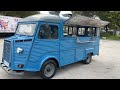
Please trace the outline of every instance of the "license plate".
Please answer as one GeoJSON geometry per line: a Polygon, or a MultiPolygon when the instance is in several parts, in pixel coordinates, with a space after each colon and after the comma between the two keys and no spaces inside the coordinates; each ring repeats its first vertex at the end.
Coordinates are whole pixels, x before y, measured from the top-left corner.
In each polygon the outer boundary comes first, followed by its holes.
{"type": "Polygon", "coordinates": [[[7,66],[9,66],[9,63],[8,62],[4,60],[4,64],[7,66]]]}

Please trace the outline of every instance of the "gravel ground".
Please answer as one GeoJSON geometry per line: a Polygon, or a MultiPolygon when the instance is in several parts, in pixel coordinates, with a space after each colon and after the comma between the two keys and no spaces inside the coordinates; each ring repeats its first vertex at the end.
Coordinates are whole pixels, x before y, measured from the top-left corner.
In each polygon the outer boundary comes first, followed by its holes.
{"type": "MultiPolygon", "coordinates": [[[[58,69],[56,75],[51,79],[119,79],[120,77],[120,55],[119,57],[120,53],[120,41],[105,40],[101,40],[100,45],[100,55],[98,56],[94,56],[92,62],[88,65],[83,64],[79,62],[74,64],[68,65],[60,69],[58,69]]],[[[27,72],[24,73],[24,75],[10,75],[7,73],[1,68],[0,69],[0,79],[40,79],[39,73],[27,72]]],[[[3,43],[3,39],[0,39],[0,59],[1,61],[2,53],[3,43]]]]}

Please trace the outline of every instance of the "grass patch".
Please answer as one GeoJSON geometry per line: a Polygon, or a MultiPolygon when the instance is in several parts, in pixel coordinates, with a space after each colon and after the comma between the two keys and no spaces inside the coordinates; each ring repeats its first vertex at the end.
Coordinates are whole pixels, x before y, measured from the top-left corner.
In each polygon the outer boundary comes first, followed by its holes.
{"type": "Polygon", "coordinates": [[[103,39],[116,40],[120,40],[120,35],[116,36],[117,35],[112,35],[109,33],[101,33],[101,38],[103,39]]]}
{"type": "Polygon", "coordinates": [[[120,35],[118,36],[112,36],[114,35],[106,37],[106,39],[115,40],[120,40],[120,35]]]}

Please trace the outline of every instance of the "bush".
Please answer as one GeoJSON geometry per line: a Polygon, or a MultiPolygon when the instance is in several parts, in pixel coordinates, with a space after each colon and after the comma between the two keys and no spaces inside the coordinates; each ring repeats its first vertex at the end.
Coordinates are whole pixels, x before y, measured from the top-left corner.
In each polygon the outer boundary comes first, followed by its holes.
{"type": "Polygon", "coordinates": [[[101,38],[103,38],[111,40],[120,40],[120,34],[119,36],[113,35],[112,35],[109,33],[101,33],[101,38]]]}
{"type": "Polygon", "coordinates": [[[108,37],[112,35],[108,33],[101,33],[101,35],[99,36],[104,37],[108,37]]]}
{"type": "Polygon", "coordinates": [[[108,37],[107,38],[107,39],[114,40],[120,40],[120,35],[118,36],[113,35],[108,37]]]}

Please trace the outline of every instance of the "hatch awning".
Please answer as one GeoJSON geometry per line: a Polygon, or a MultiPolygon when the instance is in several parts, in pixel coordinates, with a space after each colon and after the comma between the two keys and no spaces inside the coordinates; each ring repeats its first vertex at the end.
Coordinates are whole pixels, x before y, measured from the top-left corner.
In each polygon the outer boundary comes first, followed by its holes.
{"type": "Polygon", "coordinates": [[[103,27],[109,24],[109,23],[110,22],[106,21],[95,19],[88,17],[80,15],[75,15],[73,16],[69,19],[66,21],[65,20],[65,25],[72,26],[83,26],[96,27],[103,27]]]}

